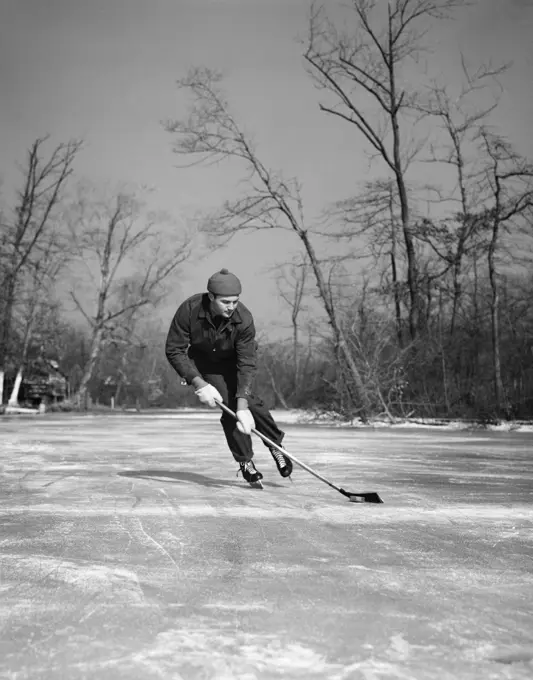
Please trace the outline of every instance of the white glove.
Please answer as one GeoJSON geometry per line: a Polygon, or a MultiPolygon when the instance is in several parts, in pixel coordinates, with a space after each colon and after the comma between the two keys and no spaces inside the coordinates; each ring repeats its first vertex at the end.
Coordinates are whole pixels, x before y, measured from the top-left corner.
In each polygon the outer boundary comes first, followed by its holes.
{"type": "Polygon", "coordinates": [[[237,410],[236,414],[237,418],[237,427],[239,431],[250,436],[251,432],[251,428],[255,428],[255,422],[252,414],[248,408],[244,410],[237,410]]]}
{"type": "Polygon", "coordinates": [[[200,402],[207,405],[212,408],[216,408],[216,401],[223,402],[222,397],[216,388],[212,384],[208,384],[203,387],[195,391],[196,396],[199,398],[200,402]]]}

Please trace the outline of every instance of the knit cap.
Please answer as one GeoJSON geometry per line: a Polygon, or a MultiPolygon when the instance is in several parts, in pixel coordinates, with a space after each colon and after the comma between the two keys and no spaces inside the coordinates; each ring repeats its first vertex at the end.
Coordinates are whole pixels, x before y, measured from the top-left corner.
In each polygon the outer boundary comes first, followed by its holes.
{"type": "Polygon", "coordinates": [[[211,276],[208,281],[207,288],[208,291],[215,295],[222,296],[236,296],[241,294],[242,288],[240,281],[235,275],[230,273],[225,267],[211,276]]]}

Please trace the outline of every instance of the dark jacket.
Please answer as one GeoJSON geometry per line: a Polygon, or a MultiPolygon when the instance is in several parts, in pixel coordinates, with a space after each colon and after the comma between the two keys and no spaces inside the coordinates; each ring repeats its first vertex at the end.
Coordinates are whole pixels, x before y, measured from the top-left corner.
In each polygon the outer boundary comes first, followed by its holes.
{"type": "Polygon", "coordinates": [[[179,307],[173,318],[168,334],[165,348],[167,359],[179,375],[190,384],[194,378],[210,372],[237,370],[237,397],[246,398],[250,396],[256,368],[256,346],[254,321],[251,313],[240,301],[229,319],[224,319],[218,328],[210,313],[210,302],[207,294],[196,294],[184,301],[179,307]]]}

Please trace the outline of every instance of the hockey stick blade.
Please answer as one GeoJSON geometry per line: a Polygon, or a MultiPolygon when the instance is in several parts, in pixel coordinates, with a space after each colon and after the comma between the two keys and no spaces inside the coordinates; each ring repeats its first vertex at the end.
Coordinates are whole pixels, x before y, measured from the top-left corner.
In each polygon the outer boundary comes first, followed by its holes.
{"type": "Polygon", "coordinates": [[[356,493],[346,492],[344,489],[340,488],[340,492],[350,500],[350,502],[359,503],[372,503],[379,504],[384,503],[378,493],[374,492],[356,493]]]}

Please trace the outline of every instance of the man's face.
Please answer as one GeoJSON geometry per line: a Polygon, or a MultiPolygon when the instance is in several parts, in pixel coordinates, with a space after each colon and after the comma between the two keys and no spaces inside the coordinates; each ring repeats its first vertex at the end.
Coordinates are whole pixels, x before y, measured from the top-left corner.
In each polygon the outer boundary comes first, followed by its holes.
{"type": "Polygon", "coordinates": [[[212,313],[216,316],[221,316],[225,318],[230,318],[232,315],[239,300],[239,296],[216,296],[210,293],[209,296],[211,303],[212,313]]]}

